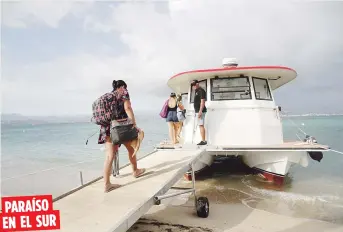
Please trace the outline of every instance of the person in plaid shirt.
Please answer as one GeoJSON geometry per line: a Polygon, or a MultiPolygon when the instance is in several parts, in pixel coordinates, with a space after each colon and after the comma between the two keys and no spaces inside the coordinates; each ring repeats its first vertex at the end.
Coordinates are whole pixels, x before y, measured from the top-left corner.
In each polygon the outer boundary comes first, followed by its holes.
{"type": "MultiPolygon", "coordinates": [[[[115,79],[112,84],[113,89],[112,91],[115,96],[117,101],[116,108],[115,113],[116,111],[115,119],[118,121],[125,121],[132,122],[135,128],[139,131],[141,130],[137,127],[133,111],[131,106],[130,97],[128,92],[126,83],[122,80],[115,81],[115,79]]],[[[98,144],[105,144],[106,150],[106,155],[104,171],[105,192],[108,192],[117,188],[121,186],[117,184],[111,184],[110,179],[111,172],[114,156],[120,145],[113,145],[110,136],[110,125],[106,126],[100,126],[100,132],[98,140],[98,144]]],[[[137,178],[143,174],[144,174],[145,170],[144,168],[140,169],[137,168],[137,161],[136,156],[132,156],[134,152],[133,148],[128,144],[124,144],[128,151],[129,159],[132,166],[133,172],[133,176],[137,178]]]]}

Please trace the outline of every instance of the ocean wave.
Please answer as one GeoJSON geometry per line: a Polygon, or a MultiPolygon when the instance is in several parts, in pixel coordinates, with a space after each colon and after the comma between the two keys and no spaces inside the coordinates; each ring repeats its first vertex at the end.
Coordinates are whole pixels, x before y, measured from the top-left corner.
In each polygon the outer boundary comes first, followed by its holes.
{"type": "Polygon", "coordinates": [[[249,180],[241,179],[242,183],[247,187],[251,189],[255,194],[256,192],[259,196],[268,197],[275,197],[292,204],[299,203],[304,203],[314,205],[320,203],[320,204],[325,203],[332,205],[331,204],[337,207],[343,208],[343,200],[342,196],[336,195],[325,194],[323,195],[307,195],[299,193],[290,192],[278,191],[270,189],[257,188],[257,187],[252,186],[251,181],[249,180]]]}

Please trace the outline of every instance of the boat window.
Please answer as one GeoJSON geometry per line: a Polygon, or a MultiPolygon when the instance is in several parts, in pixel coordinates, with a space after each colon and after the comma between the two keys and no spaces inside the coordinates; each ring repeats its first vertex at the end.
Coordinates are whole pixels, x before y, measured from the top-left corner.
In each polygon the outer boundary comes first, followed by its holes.
{"type": "Polygon", "coordinates": [[[255,91],[255,98],[258,100],[272,100],[272,98],[268,84],[268,83],[267,79],[258,78],[256,77],[252,77],[255,91]]]}
{"type": "Polygon", "coordinates": [[[211,101],[228,100],[241,100],[252,99],[251,95],[250,86],[249,80],[248,77],[232,77],[228,78],[217,78],[211,79],[211,101]]]}
{"type": "MultiPolygon", "coordinates": [[[[200,88],[201,86],[205,91],[207,94],[207,80],[201,80],[203,81],[199,81],[200,88]]],[[[194,88],[193,90],[192,86],[190,86],[191,90],[191,94],[190,103],[194,103],[194,88]]]]}

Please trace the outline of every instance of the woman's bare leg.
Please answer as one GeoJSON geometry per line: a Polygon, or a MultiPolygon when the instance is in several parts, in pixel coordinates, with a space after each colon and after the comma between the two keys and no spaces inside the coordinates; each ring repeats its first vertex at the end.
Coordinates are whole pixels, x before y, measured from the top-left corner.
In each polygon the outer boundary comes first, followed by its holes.
{"type": "Polygon", "coordinates": [[[178,127],[179,127],[178,122],[174,122],[173,125],[173,130],[174,134],[173,139],[173,143],[175,144],[179,142],[177,139],[177,135],[178,127]]]}
{"type": "Polygon", "coordinates": [[[171,142],[174,143],[176,142],[174,140],[175,136],[175,132],[174,123],[172,122],[168,122],[169,132],[169,137],[171,142]]]}
{"type": "Polygon", "coordinates": [[[177,124],[176,135],[176,139],[179,141],[181,137],[181,133],[182,127],[183,122],[178,122],[177,124]]]}
{"type": "Polygon", "coordinates": [[[129,159],[132,167],[133,173],[134,176],[137,177],[145,172],[145,170],[144,168],[140,169],[137,168],[137,160],[136,156],[133,156],[134,152],[134,150],[129,141],[128,143],[124,143],[125,146],[128,152],[129,159]]]}
{"type": "Polygon", "coordinates": [[[120,185],[116,184],[111,184],[110,179],[110,177],[112,169],[112,164],[115,156],[115,152],[117,148],[117,147],[113,145],[111,141],[109,135],[108,137],[107,135],[105,144],[106,152],[106,156],[104,164],[104,176],[105,188],[105,192],[108,192],[116,188],[120,187],[120,185]]]}

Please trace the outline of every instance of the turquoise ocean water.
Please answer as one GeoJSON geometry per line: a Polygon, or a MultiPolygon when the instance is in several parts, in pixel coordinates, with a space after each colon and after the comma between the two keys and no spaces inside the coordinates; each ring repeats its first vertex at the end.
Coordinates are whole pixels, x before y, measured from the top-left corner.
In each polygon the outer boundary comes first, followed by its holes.
{"type": "MultiPolygon", "coordinates": [[[[14,123],[2,123],[1,128],[1,191],[2,195],[51,194],[57,196],[80,185],[80,172],[82,172],[83,181],[86,182],[102,175],[104,156],[103,146],[97,144],[98,133],[90,139],[87,146],[85,143],[88,137],[99,130],[97,126],[88,122],[70,123],[37,123],[18,122],[14,123]]],[[[245,204],[251,204],[262,209],[297,216],[301,216],[334,222],[343,223],[343,155],[327,152],[321,162],[311,160],[307,168],[296,166],[291,170],[284,187],[279,189],[262,182],[252,175],[245,173],[218,175],[217,179],[203,180],[206,186],[212,183],[213,187],[223,195],[227,194],[245,204]],[[251,199],[247,202],[246,198],[238,196],[248,195],[251,199]],[[232,190],[238,194],[232,196],[232,190]]],[[[343,151],[343,116],[325,116],[321,117],[291,117],[290,119],[308,134],[315,136],[319,143],[330,145],[335,150],[343,151]]],[[[138,116],[138,122],[145,131],[145,138],[138,157],[152,151],[154,145],[167,138],[168,128],[165,122],[157,116],[138,116]]],[[[288,118],[283,118],[284,136],[286,140],[297,140],[296,133],[302,138],[304,137],[288,118]]],[[[121,147],[120,154],[120,163],[125,165],[128,161],[125,149],[121,147]]]]}

